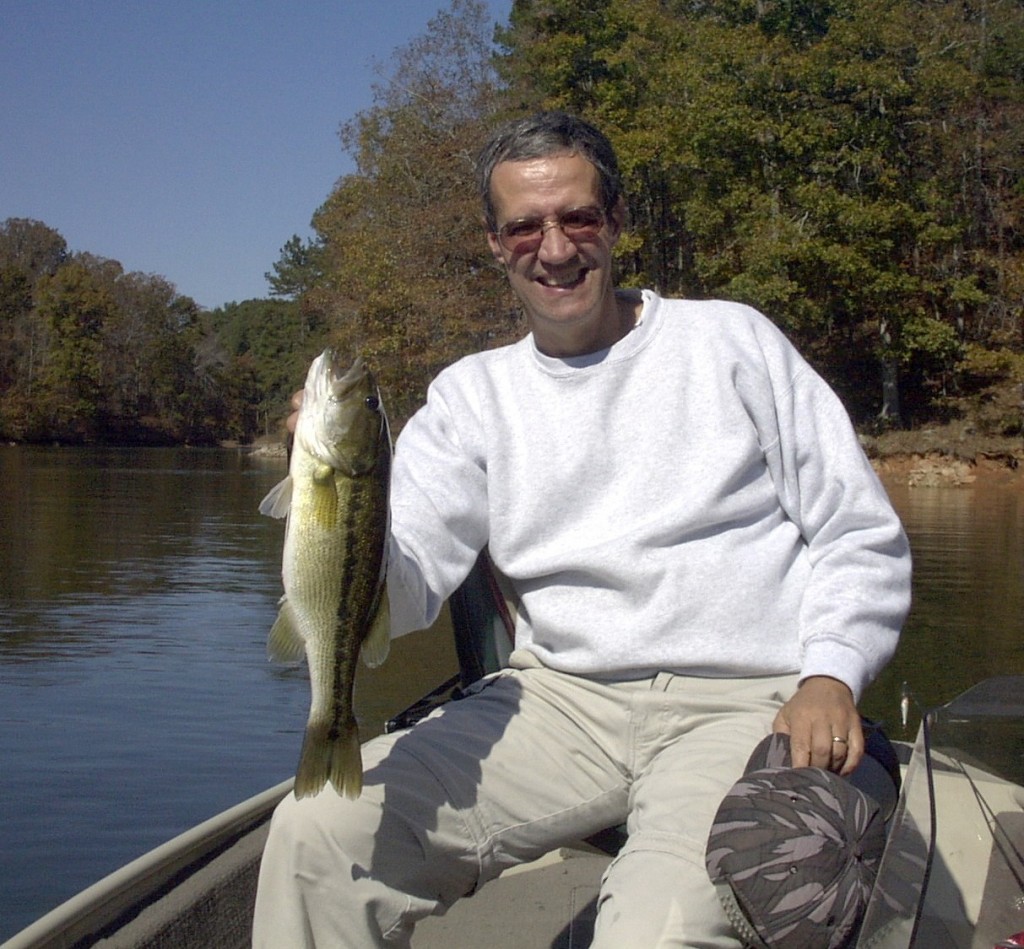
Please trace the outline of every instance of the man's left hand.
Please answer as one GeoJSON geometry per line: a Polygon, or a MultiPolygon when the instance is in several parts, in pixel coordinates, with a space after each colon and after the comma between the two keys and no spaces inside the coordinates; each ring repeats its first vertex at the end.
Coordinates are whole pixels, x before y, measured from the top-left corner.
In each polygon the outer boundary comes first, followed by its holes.
{"type": "Polygon", "coordinates": [[[864,738],[859,714],[849,687],[838,680],[825,676],[814,676],[804,680],[796,692],[777,714],[773,724],[773,731],[789,734],[793,767],[814,766],[845,775],[851,773],[858,765],[864,753],[864,738]]]}

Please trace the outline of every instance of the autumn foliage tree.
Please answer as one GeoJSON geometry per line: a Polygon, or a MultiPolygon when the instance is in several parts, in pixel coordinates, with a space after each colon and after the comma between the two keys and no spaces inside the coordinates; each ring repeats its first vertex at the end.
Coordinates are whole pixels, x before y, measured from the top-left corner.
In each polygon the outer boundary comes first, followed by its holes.
{"type": "Polygon", "coordinates": [[[523,332],[516,303],[486,246],[473,176],[473,157],[497,121],[541,108],[565,108],[592,120],[612,137],[626,178],[631,221],[616,250],[619,281],[682,296],[730,298],[752,303],[780,325],[835,387],[860,425],[885,427],[961,417],[978,431],[1011,436],[1024,433],[1024,5],[1018,0],[518,0],[496,34],[481,0],[454,0],[382,72],[372,105],[341,125],[341,143],[356,163],[313,213],[313,239],[290,238],[267,276],[273,300],[246,301],[205,314],[159,277],[123,273],[118,263],[69,252],[61,236],[37,221],[9,220],[0,227],[0,435],[44,438],[53,427],[81,437],[127,437],[135,430],[168,439],[250,438],[280,417],[313,356],[327,343],[366,358],[381,379],[395,428],[421,403],[429,380],[464,353],[509,342],[523,332]]]}
{"type": "Polygon", "coordinates": [[[45,329],[49,343],[40,381],[37,405],[50,429],[77,438],[90,438],[98,433],[103,402],[102,333],[114,310],[113,301],[101,282],[82,263],[70,262],[40,281],[36,311],[45,329]]]}
{"type": "Polygon", "coordinates": [[[39,221],[7,219],[0,228],[0,437],[19,440],[164,444],[187,442],[210,443],[227,438],[251,438],[256,419],[237,407],[241,397],[230,373],[230,357],[211,337],[211,327],[192,300],[181,295],[162,277],[124,271],[120,263],[84,252],[70,253],[61,234],[39,221]]]}
{"type": "MultiPolygon", "coordinates": [[[[594,119],[616,142],[632,198],[633,230],[623,245],[623,279],[653,285],[669,293],[738,298],[761,307],[787,330],[838,388],[857,417],[921,420],[948,412],[966,384],[974,343],[1022,351],[1021,313],[1024,79],[1024,8],[1012,0],[972,3],[908,0],[740,0],[711,4],[682,0],[516,0],[503,42],[502,72],[518,108],[564,107],[594,119]]],[[[993,425],[1008,431],[1021,429],[1020,409],[993,425]]]]}
{"type": "Polygon", "coordinates": [[[323,314],[333,328],[334,342],[351,353],[361,352],[379,373],[395,421],[400,421],[422,402],[428,380],[457,355],[510,339],[516,330],[517,312],[487,250],[473,180],[473,160],[498,106],[498,88],[491,64],[493,24],[486,19],[483,5],[475,0],[455,0],[450,9],[437,14],[426,34],[396,54],[393,74],[376,90],[375,105],[342,126],[342,141],[356,161],[356,172],[342,179],[312,220],[322,246],[323,281],[303,301],[323,314]]]}

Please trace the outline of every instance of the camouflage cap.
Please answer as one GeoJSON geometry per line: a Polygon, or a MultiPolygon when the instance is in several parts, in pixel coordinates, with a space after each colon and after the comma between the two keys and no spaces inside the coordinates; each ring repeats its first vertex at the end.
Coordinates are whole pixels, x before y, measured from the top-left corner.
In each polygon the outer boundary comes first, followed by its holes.
{"type": "Polygon", "coordinates": [[[756,949],[838,949],[853,944],[868,902],[885,844],[885,827],[878,802],[841,777],[819,768],[789,768],[787,735],[773,735],[757,747],[744,777],[734,785],[719,807],[709,838],[706,856],[707,869],[738,935],[756,949]]]}

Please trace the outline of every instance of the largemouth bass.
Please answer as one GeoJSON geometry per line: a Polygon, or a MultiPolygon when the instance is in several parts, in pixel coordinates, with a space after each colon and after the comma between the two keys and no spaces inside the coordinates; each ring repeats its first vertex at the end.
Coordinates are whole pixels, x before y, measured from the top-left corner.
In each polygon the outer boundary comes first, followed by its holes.
{"type": "Polygon", "coordinates": [[[388,424],[377,385],[360,358],[345,372],[330,348],[314,360],[308,372],[296,426],[287,477],[270,491],[258,510],[277,519],[287,516],[282,567],[284,593],[267,649],[272,659],[286,662],[307,659],[311,686],[311,705],[296,774],[295,796],[317,795],[329,781],[339,793],[355,799],[362,790],[362,765],[353,700],[355,672],[360,655],[369,666],[379,665],[388,655],[390,632],[385,587],[389,522],[389,494],[392,448],[388,424]]]}

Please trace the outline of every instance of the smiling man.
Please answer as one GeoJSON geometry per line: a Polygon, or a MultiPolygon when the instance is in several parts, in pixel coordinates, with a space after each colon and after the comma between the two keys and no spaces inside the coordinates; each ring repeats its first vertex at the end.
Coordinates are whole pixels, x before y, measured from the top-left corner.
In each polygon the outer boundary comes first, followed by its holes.
{"type": "Polygon", "coordinates": [[[517,595],[516,639],[509,667],[405,733],[374,740],[364,747],[365,786],[357,802],[326,790],[314,799],[285,799],[275,816],[261,870],[254,939],[258,947],[408,945],[416,920],[439,912],[508,868],[609,826],[626,822],[629,838],[603,878],[594,946],[740,946],[704,868],[704,849],[716,809],[760,740],[772,730],[789,734],[792,762],[850,775],[865,752],[856,700],[892,654],[909,604],[910,563],[905,535],[836,397],[765,316],[737,303],[664,299],[652,291],[616,291],[611,256],[624,224],[625,208],[614,152],[602,133],[571,115],[546,112],[499,128],[480,156],[478,167],[488,244],[522,304],[530,333],[518,344],[466,357],[440,374],[395,447],[389,595],[394,636],[429,625],[485,547],[517,595]]]}
{"type": "Polygon", "coordinates": [[[597,168],[579,153],[566,152],[520,161],[505,161],[494,167],[490,180],[490,214],[488,240],[494,257],[505,267],[511,287],[521,301],[538,350],[550,356],[572,356],[590,353],[613,345],[634,326],[641,306],[633,299],[616,297],[612,281],[612,250],[622,229],[625,211],[621,196],[611,202],[603,195],[597,168]]]}

